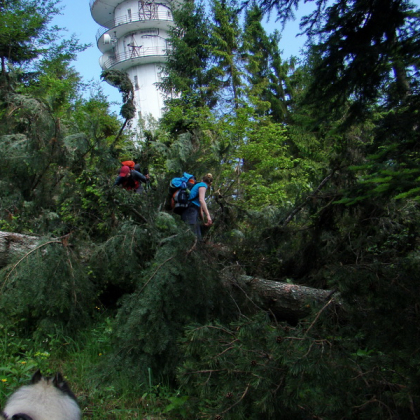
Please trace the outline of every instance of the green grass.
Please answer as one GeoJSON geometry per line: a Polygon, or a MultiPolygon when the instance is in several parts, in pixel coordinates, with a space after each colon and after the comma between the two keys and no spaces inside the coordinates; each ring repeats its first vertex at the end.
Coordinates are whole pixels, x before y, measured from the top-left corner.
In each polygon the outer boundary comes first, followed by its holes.
{"type": "Polygon", "coordinates": [[[103,315],[93,327],[80,332],[73,338],[60,333],[51,334],[39,337],[35,340],[20,336],[10,327],[0,326],[0,406],[3,407],[8,396],[21,385],[28,383],[33,373],[39,368],[45,376],[59,371],[63,374],[77,398],[85,419],[100,420],[126,420],[131,419],[154,420],[163,420],[188,419],[184,407],[187,398],[179,395],[177,391],[161,384],[146,383],[132,383],[123,372],[112,375],[112,383],[105,382],[102,378],[108,374],[106,359],[111,346],[112,320],[103,315]]]}

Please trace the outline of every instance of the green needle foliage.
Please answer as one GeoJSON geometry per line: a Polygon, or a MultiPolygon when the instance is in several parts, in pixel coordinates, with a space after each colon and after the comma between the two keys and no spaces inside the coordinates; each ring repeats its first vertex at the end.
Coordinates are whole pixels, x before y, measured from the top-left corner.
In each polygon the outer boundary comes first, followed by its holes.
{"type": "Polygon", "coordinates": [[[126,105],[123,124],[108,111],[108,104],[100,90],[88,99],[83,94],[85,87],[69,63],[83,47],[74,40],[42,52],[55,4],[46,3],[38,10],[32,2],[0,2],[6,23],[0,26],[0,45],[7,45],[7,25],[13,21],[22,38],[16,56],[4,56],[0,100],[0,230],[39,236],[35,247],[9,254],[9,242],[4,242],[0,275],[0,348],[4,367],[3,398],[30,372],[21,361],[33,367],[49,364],[35,355],[34,346],[54,351],[60,367],[69,360],[78,360],[77,367],[67,365],[85,410],[92,418],[169,417],[176,419],[415,419],[419,417],[419,288],[420,235],[418,141],[419,78],[418,69],[418,12],[405,0],[316,1],[302,28],[312,37],[303,62],[282,62],[280,33],[266,34],[262,26],[265,12],[276,11],[280,20],[288,20],[299,0],[261,0],[242,12],[240,1],[213,1],[210,8],[187,1],[174,14],[177,25],[171,32],[171,50],[161,88],[172,95],[161,121],[144,129],[145,143],[135,145],[123,131],[132,113],[132,86],[126,75],[111,71],[103,76],[122,91],[126,105]],[[200,177],[211,171],[215,180],[205,195],[214,224],[203,228],[204,242],[199,242],[179,216],[165,210],[169,181],[185,171],[200,177]],[[152,181],[144,195],[113,186],[121,160],[133,159],[149,170],[152,181]],[[302,317],[276,305],[299,296],[301,285],[330,296],[321,302],[303,301],[302,317]],[[24,32],[29,10],[42,15],[34,31],[24,32]],[[253,279],[248,286],[238,282],[242,275],[253,279]]]}
{"type": "Polygon", "coordinates": [[[89,319],[94,309],[95,297],[95,290],[77,256],[66,244],[66,242],[55,239],[41,244],[31,252],[0,272],[1,280],[1,290],[2,324],[9,325],[25,330],[28,335],[43,336],[63,329],[73,333],[89,319]]]}
{"type": "Polygon", "coordinates": [[[174,9],[173,15],[176,26],[171,29],[171,52],[165,67],[166,73],[163,77],[161,88],[168,94],[182,94],[181,100],[174,95],[174,99],[169,101],[170,109],[175,104],[180,103],[189,108],[208,106],[212,108],[218,103],[217,93],[219,89],[219,85],[212,68],[211,40],[209,36],[210,26],[209,20],[205,13],[205,4],[198,2],[188,2],[182,2],[182,7],[174,9]]]}
{"type": "Polygon", "coordinates": [[[16,64],[21,65],[28,63],[37,58],[47,51],[47,46],[55,39],[58,27],[52,28],[48,26],[54,16],[60,12],[57,6],[58,1],[43,0],[39,1],[25,0],[2,0],[0,3],[0,10],[2,17],[0,25],[0,46],[1,74],[2,78],[6,77],[8,71],[7,66],[16,64]]]}
{"type": "Polygon", "coordinates": [[[220,293],[220,283],[215,267],[205,250],[198,246],[193,235],[186,229],[179,231],[174,237],[166,239],[156,250],[153,260],[144,270],[138,271],[138,276],[133,293],[123,298],[116,320],[116,330],[115,353],[109,362],[120,368],[129,369],[131,376],[146,382],[149,368],[157,381],[165,377],[173,380],[175,370],[182,358],[177,342],[182,335],[184,326],[196,319],[204,321],[220,311],[223,299],[220,293]]]}
{"type": "Polygon", "coordinates": [[[116,70],[106,70],[102,72],[101,77],[106,81],[113,86],[117,87],[122,96],[123,101],[123,105],[120,112],[122,117],[127,120],[133,119],[135,114],[134,97],[134,89],[132,84],[126,73],[116,70]]]}

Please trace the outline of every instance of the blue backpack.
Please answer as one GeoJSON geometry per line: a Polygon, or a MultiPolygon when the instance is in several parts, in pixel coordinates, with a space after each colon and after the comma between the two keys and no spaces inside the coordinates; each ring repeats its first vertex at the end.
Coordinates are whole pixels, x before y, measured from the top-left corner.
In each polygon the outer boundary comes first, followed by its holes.
{"type": "Polygon", "coordinates": [[[177,214],[181,214],[189,205],[189,195],[191,188],[195,185],[196,181],[194,175],[189,174],[184,172],[182,177],[177,177],[172,179],[170,183],[169,189],[169,193],[171,197],[171,209],[177,214]]]}

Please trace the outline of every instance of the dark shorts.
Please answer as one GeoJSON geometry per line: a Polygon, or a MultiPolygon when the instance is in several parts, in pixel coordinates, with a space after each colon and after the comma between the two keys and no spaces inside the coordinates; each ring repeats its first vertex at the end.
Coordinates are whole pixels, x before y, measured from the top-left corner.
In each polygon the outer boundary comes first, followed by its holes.
{"type": "Polygon", "coordinates": [[[199,221],[199,214],[200,210],[199,207],[195,206],[194,204],[190,204],[190,206],[182,213],[181,218],[183,221],[190,225],[190,227],[195,234],[200,240],[201,238],[201,229],[199,221]]]}

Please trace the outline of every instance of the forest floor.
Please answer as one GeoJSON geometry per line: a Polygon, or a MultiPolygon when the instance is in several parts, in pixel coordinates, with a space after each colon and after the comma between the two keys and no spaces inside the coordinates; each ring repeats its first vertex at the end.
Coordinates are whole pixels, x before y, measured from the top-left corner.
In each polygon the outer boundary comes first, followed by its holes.
{"type": "Polygon", "coordinates": [[[113,374],[112,384],[105,379],[107,372],[106,356],[111,346],[110,337],[112,330],[111,321],[108,316],[100,315],[94,327],[78,332],[73,339],[57,333],[44,335],[35,339],[19,336],[9,328],[0,325],[0,407],[4,407],[7,397],[22,385],[28,384],[33,374],[38,368],[46,376],[51,376],[58,371],[62,373],[76,396],[83,414],[83,418],[95,420],[126,420],[131,419],[154,420],[170,420],[187,417],[182,405],[186,398],[181,398],[178,392],[165,385],[154,383],[151,371],[149,383],[132,383],[123,372],[117,379],[113,374]]]}

